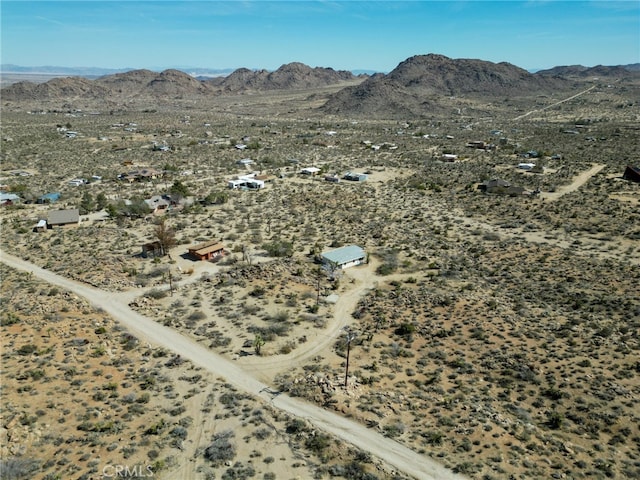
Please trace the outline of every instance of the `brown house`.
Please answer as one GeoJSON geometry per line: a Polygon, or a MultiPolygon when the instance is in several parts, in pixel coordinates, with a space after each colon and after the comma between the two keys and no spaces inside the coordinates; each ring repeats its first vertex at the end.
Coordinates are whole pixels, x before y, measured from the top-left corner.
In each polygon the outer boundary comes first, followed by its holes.
{"type": "Polygon", "coordinates": [[[484,182],[477,187],[478,189],[487,193],[494,194],[517,195],[522,195],[526,190],[522,187],[511,185],[508,181],[500,179],[492,179],[484,182]]]}
{"type": "Polygon", "coordinates": [[[199,260],[209,260],[220,257],[224,255],[224,248],[222,243],[215,240],[202,243],[188,249],[189,255],[199,260]]]}
{"type": "Polygon", "coordinates": [[[59,210],[49,211],[47,221],[48,228],[58,227],[70,225],[76,225],[80,223],[79,209],[70,209],[66,210],[59,210]]]}

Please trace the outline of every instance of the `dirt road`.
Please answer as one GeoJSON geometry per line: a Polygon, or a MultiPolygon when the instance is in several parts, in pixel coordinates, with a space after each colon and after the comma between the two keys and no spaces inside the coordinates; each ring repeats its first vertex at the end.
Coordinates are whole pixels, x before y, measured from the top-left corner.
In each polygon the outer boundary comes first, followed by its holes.
{"type": "Polygon", "coordinates": [[[590,169],[583,172],[574,177],[571,183],[567,185],[563,185],[559,187],[553,192],[542,192],[539,196],[547,201],[554,201],[566,194],[577,190],[586,183],[591,178],[602,170],[607,165],[601,164],[595,164],[590,169]]]}
{"type": "Polygon", "coordinates": [[[0,261],[13,268],[28,272],[49,283],[66,289],[84,298],[97,308],[103,310],[128,329],[140,339],[172,351],[215,375],[223,377],[232,385],[267,401],[276,408],[305,419],[318,428],[359,448],[370,453],[390,465],[398,471],[415,478],[429,480],[449,480],[465,478],[452,472],[428,457],[419,454],[393,440],[388,438],[353,421],[300,400],[281,394],[273,395],[269,386],[261,382],[238,365],[214,353],[193,340],[134,311],[125,303],[121,301],[117,293],[106,292],[63,277],[0,251],[0,261]]]}
{"type": "Polygon", "coordinates": [[[596,85],[591,87],[574,95],[539,109],[532,110],[514,118],[516,121],[528,116],[536,112],[540,112],[548,109],[578,97],[596,88],[596,85]]]}

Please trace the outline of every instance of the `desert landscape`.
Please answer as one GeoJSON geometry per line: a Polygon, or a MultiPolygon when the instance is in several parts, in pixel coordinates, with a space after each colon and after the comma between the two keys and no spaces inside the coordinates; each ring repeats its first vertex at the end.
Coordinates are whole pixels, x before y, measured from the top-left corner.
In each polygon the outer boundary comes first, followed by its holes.
{"type": "Polygon", "coordinates": [[[76,77],[14,83],[2,89],[2,255],[2,382],[1,397],[2,478],[79,479],[113,478],[118,467],[130,478],[202,479],[607,478],[640,477],[640,211],[639,207],[640,75],[625,67],[557,68],[532,74],[509,64],[431,55],[409,57],[388,74],[369,76],[293,63],[271,72],[240,69],[226,76],[202,81],[179,71],[138,70],[91,79],[76,77]],[[359,246],[366,254],[344,270],[324,255],[347,246],[359,246]]]}

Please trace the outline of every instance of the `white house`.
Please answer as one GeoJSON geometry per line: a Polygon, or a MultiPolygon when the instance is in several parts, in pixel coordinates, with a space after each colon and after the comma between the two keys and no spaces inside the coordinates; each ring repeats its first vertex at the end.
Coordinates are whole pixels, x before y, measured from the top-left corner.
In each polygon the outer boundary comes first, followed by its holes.
{"type": "Polygon", "coordinates": [[[518,166],[519,169],[525,170],[529,170],[533,169],[536,165],[537,164],[531,163],[519,163],[518,166]]]}
{"type": "Polygon", "coordinates": [[[320,173],[320,169],[316,167],[307,167],[302,169],[301,169],[300,173],[306,175],[316,175],[319,171],[320,173]]]}
{"type": "Polygon", "coordinates": [[[366,263],[367,256],[365,250],[356,245],[348,245],[336,249],[325,252],[321,254],[321,259],[324,264],[332,264],[337,266],[338,268],[343,269],[366,263]]]}
{"type": "Polygon", "coordinates": [[[243,188],[250,189],[261,189],[265,187],[265,181],[261,180],[255,178],[255,174],[243,176],[228,181],[228,187],[231,189],[239,189],[243,188]]]}

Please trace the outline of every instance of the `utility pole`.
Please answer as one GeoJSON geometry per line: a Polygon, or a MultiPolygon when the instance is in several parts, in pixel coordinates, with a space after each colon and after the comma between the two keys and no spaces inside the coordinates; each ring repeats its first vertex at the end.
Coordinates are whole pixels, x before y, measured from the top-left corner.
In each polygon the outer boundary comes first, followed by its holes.
{"type": "Polygon", "coordinates": [[[345,379],[344,384],[345,389],[348,383],[349,360],[350,354],[350,346],[357,336],[356,332],[350,330],[349,327],[345,327],[346,335],[347,352],[346,361],[345,379]]]}

